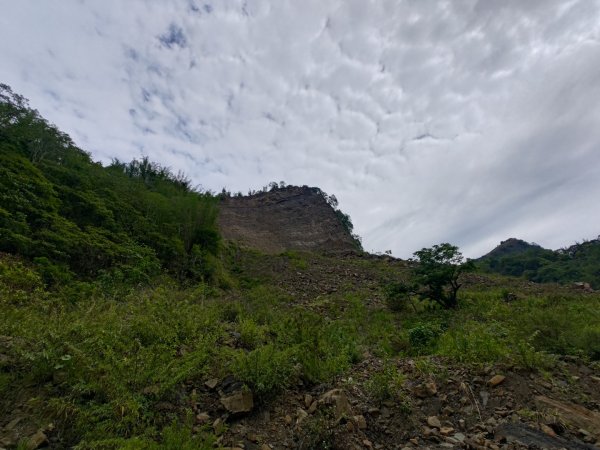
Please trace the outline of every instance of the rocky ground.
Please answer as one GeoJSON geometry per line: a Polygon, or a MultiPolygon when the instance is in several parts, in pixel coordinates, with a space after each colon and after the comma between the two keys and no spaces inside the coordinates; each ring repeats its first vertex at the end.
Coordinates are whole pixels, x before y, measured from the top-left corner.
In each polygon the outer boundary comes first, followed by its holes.
{"type": "Polygon", "coordinates": [[[251,393],[238,386],[231,379],[209,380],[202,386],[195,387],[198,401],[191,406],[196,413],[197,427],[210,426],[220,435],[219,442],[224,447],[246,449],[308,448],[363,449],[441,448],[490,449],[595,449],[600,443],[600,379],[591,368],[571,358],[560,360],[552,374],[546,376],[514,370],[508,367],[469,368],[457,366],[438,358],[428,358],[426,364],[410,359],[402,360],[397,367],[405,380],[399,398],[377,402],[366,388],[371,376],[382,369],[382,361],[368,356],[350,374],[333,384],[308,388],[300,385],[266,406],[253,405],[251,393]]]}

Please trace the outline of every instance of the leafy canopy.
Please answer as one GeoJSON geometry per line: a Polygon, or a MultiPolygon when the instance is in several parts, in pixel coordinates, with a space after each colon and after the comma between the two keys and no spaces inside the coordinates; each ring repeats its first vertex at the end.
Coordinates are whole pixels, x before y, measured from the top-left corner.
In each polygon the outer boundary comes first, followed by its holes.
{"type": "Polygon", "coordinates": [[[470,271],[474,268],[473,264],[470,260],[465,262],[463,256],[457,247],[447,243],[442,243],[429,248],[424,248],[414,253],[412,261],[416,263],[413,269],[417,283],[421,289],[420,293],[422,298],[427,298],[434,301],[444,308],[458,308],[457,292],[461,286],[459,282],[460,275],[465,272],[470,271]]]}

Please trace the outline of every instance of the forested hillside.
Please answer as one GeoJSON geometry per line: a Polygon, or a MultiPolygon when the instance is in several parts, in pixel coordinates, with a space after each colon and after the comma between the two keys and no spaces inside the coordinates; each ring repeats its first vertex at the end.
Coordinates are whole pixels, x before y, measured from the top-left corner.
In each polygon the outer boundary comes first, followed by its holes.
{"type": "Polygon", "coordinates": [[[524,241],[512,238],[504,241],[492,251],[477,260],[479,267],[487,272],[511,276],[523,277],[531,281],[543,283],[548,282],[568,283],[577,282],[586,282],[596,289],[600,289],[600,240],[596,239],[582,242],[567,248],[554,251],[543,248],[536,244],[531,244],[524,241]]]}
{"type": "Polygon", "coordinates": [[[92,161],[90,155],[77,147],[69,137],[50,124],[31,108],[23,97],[12,92],[8,86],[0,84],[0,251],[21,255],[34,262],[50,284],[63,283],[72,278],[88,279],[99,276],[131,282],[146,280],[163,269],[181,281],[211,277],[215,269],[215,257],[219,240],[216,225],[217,199],[208,193],[198,192],[187,178],[145,158],[126,163],[115,160],[108,168],[92,161]]]}

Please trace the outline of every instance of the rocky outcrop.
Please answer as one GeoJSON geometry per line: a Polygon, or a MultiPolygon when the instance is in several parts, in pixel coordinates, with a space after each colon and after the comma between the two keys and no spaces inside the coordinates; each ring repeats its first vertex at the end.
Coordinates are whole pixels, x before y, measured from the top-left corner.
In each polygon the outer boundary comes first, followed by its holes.
{"type": "Polygon", "coordinates": [[[220,230],[224,239],[237,242],[245,246],[269,253],[277,253],[288,250],[325,251],[334,250],[346,251],[357,249],[357,244],[352,236],[341,223],[335,211],[326,200],[318,188],[292,186],[247,196],[225,198],[221,201],[218,221],[220,230]]]}

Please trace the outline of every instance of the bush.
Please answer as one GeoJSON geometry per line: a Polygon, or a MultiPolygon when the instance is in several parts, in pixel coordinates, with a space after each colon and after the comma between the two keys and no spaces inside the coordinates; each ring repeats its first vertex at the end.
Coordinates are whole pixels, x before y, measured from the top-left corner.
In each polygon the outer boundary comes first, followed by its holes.
{"type": "Polygon", "coordinates": [[[384,291],[386,302],[390,309],[397,312],[405,310],[410,302],[410,297],[413,290],[411,286],[403,282],[394,282],[385,286],[384,291]]]}
{"type": "Polygon", "coordinates": [[[280,350],[276,349],[272,344],[268,344],[248,353],[238,354],[233,366],[233,370],[242,381],[248,384],[253,393],[259,402],[263,402],[271,398],[295,381],[296,371],[292,352],[290,349],[280,350]]]}
{"type": "Polygon", "coordinates": [[[471,321],[464,324],[459,328],[452,329],[440,336],[438,347],[440,354],[451,357],[460,362],[480,363],[491,362],[496,362],[506,357],[509,353],[509,348],[499,334],[498,330],[494,331],[494,324],[483,324],[471,321]]]}
{"type": "Polygon", "coordinates": [[[433,345],[440,332],[439,328],[431,324],[422,324],[408,330],[408,336],[409,342],[412,348],[417,351],[417,353],[430,349],[433,345]]]}

